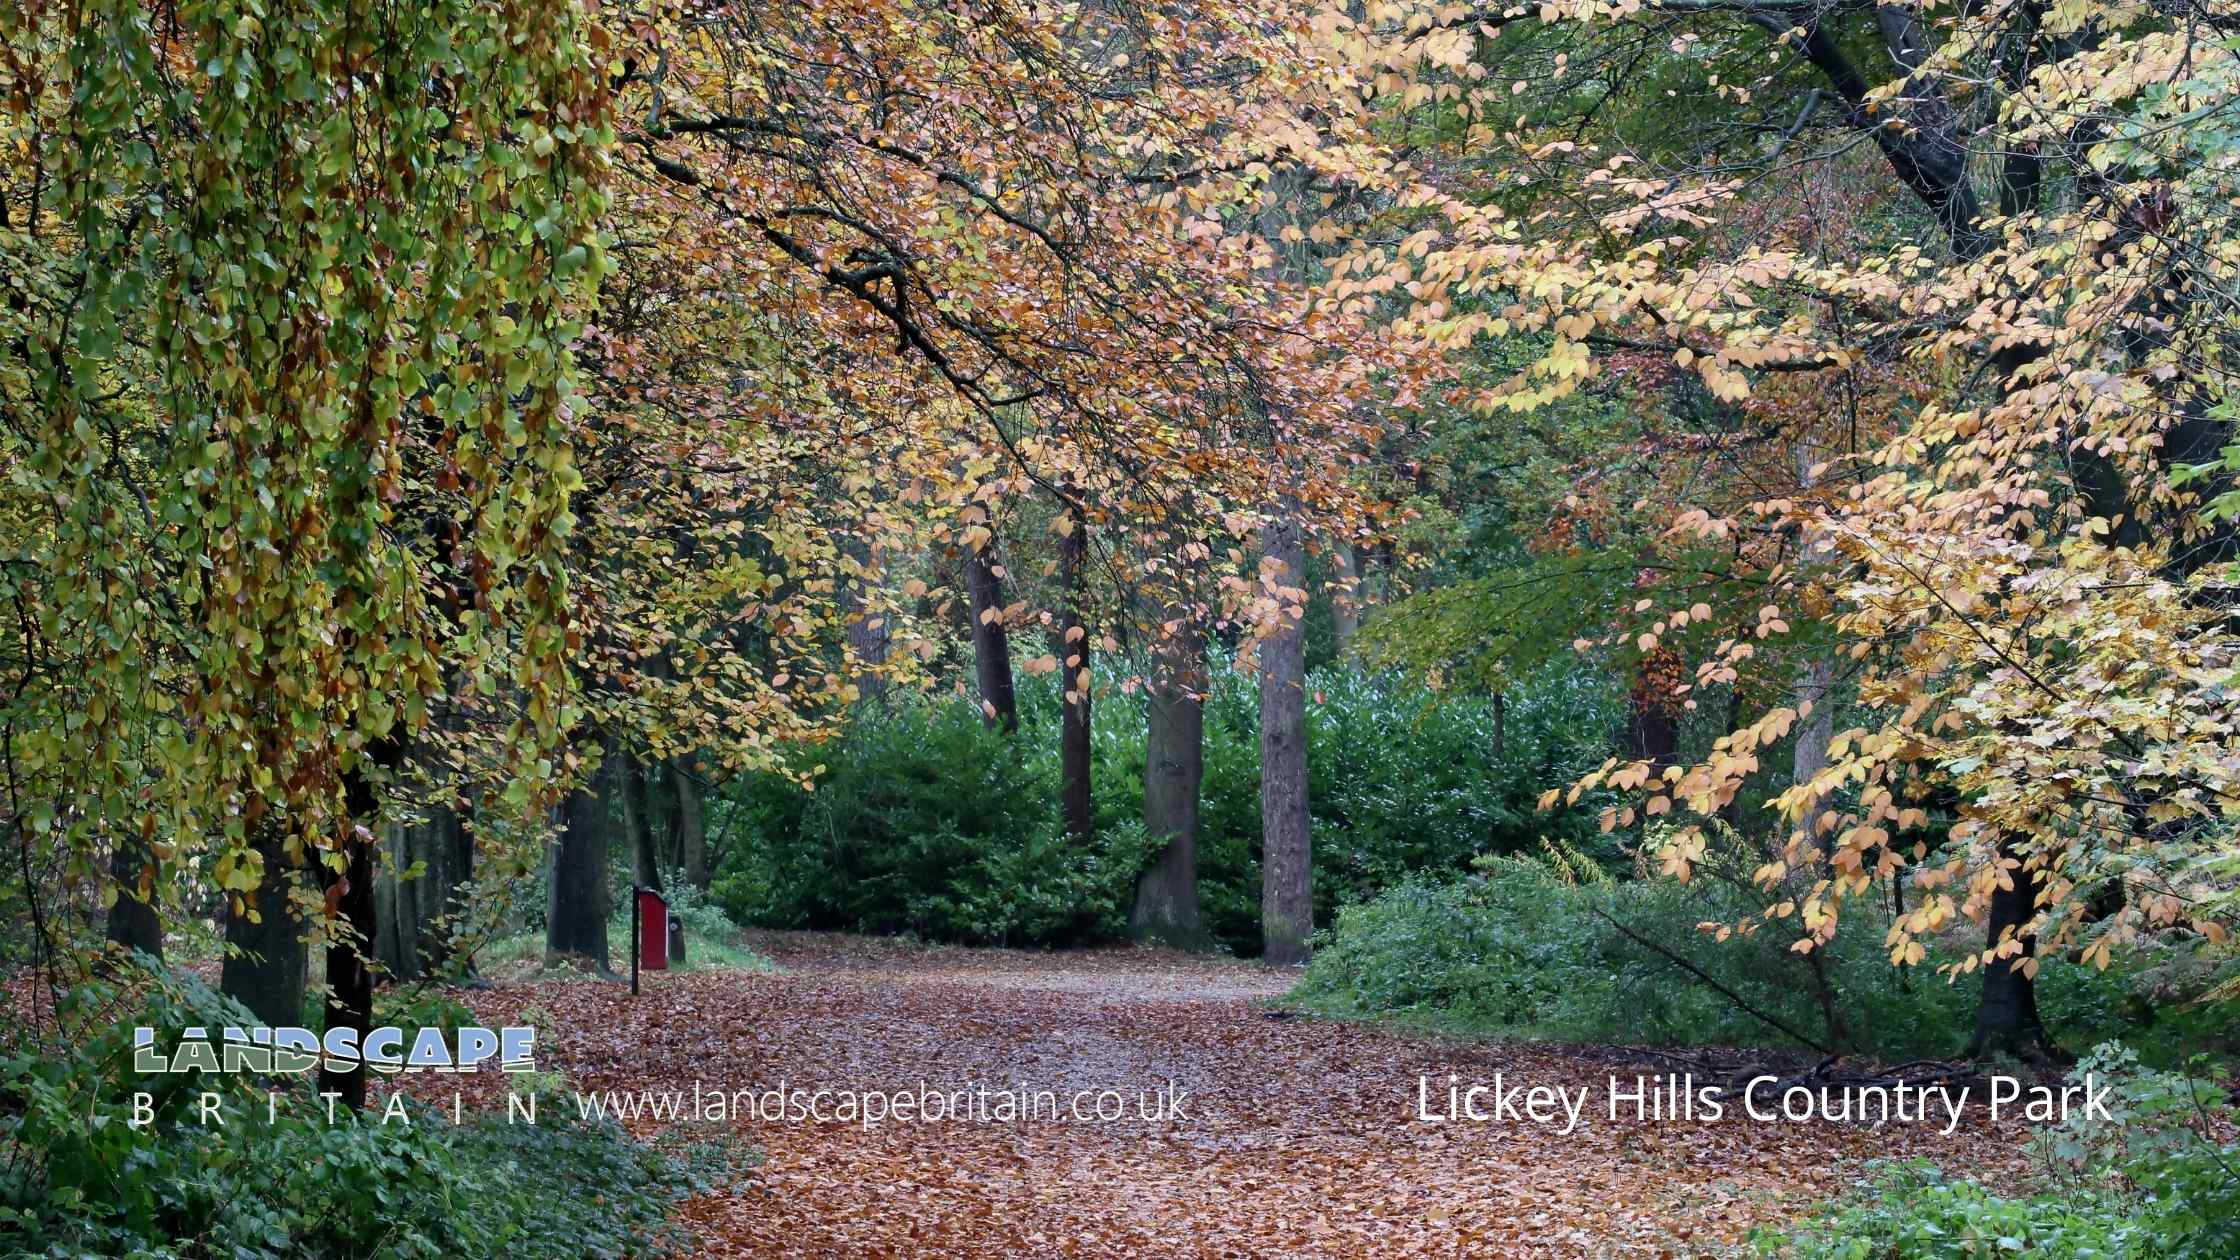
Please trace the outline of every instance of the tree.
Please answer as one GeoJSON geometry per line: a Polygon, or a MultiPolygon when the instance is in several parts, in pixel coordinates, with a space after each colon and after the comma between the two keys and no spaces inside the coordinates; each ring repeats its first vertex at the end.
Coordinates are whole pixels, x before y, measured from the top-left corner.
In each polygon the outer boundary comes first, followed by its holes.
{"type": "Polygon", "coordinates": [[[1274,965],[1304,964],[1313,927],[1311,821],[1307,788],[1303,604],[1304,549],[1297,520],[1281,510],[1265,524],[1261,575],[1274,625],[1258,645],[1263,894],[1262,921],[1265,960],[1274,965]]]}
{"type": "MultiPolygon", "coordinates": [[[[21,488],[66,508],[49,520],[58,551],[98,561],[57,578],[51,615],[110,646],[108,658],[79,662],[69,683],[101,719],[129,719],[101,756],[71,764],[33,743],[10,749],[67,804],[67,842],[83,847],[117,826],[166,836],[158,861],[202,860],[244,925],[278,930],[286,916],[256,914],[287,870],[301,873],[323,910],[304,925],[328,946],[329,1025],[365,1027],[371,1015],[372,863],[391,773],[451,670],[512,692],[516,809],[546,791],[542,755],[569,723],[564,644],[566,497],[573,483],[569,349],[587,284],[604,269],[597,232],[607,135],[588,33],[573,3],[488,8],[460,2],[368,17],[343,4],[317,4],[277,17],[250,6],[214,2],[150,24],[137,6],[10,11],[6,42],[52,59],[35,74],[11,59],[11,85],[37,118],[31,265],[77,276],[77,299],[33,314],[22,339],[37,370],[11,404],[11,439],[35,476],[21,488]],[[170,579],[163,603],[107,599],[118,499],[137,502],[132,539],[170,579]],[[430,555],[413,509],[440,497],[462,527],[448,568],[430,555]],[[441,617],[433,587],[469,582],[475,595],[456,622],[441,617]],[[452,32],[441,44],[417,37],[425,26],[452,32]],[[127,398],[110,387],[118,373],[136,381],[127,398]],[[27,397],[40,421],[18,424],[27,397]]],[[[363,1072],[339,1081],[346,1102],[363,1100],[363,1072]]],[[[285,971],[277,940],[261,966],[285,971]]]]}
{"type": "MultiPolygon", "coordinates": [[[[609,755],[599,762],[599,768],[565,797],[548,864],[545,950],[547,963],[566,961],[612,978],[609,956],[608,927],[611,907],[606,872],[609,859],[610,803],[621,771],[620,758],[609,755]]],[[[587,760],[602,756],[595,733],[586,733],[582,754],[587,760]]]]}
{"type": "Polygon", "coordinates": [[[1203,697],[1209,685],[1203,635],[1187,607],[1171,606],[1156,639],[1154,668],[1146,681],[1147,707],[1144,825],[1158,849],[1152,865],[1139,877],[1128,926],[1135,937],[1188,949],[1204,948],[1210,940],[1202,925],[1197,887],[1196,851],[1203,772],[1203,697]]]}
{"type": "Polygon", "coordinates": [[[1078,843],[1087,843],[1093,836],[1090,748],[1093,683],[1086,612],[1087,586],[1088,523],[1078,507],[1069,502],[1061,508],[1051,527],[1057,532],[1057,573],[1059,610],[1054,632],[1053,655],[1058,659],[1062,683],[1060,742],[1063,817],[1067,834],[1078,843]]]}
{"type": "MultiPolygon", "coordinates": [[[[1734,546],[1729,572],[1760,587],[1759,615],[1696,649],[1680,693],[1743,683],[1788,636],[1827,626],[1856,674],[1863,725],[1831,734],[1825,765],[1774,800],[1789,841],[1757,874],[1769,886],[1811,869],[1802,894],[1768,911],[1796,921],[1806,951],[1836,931],[1840,904],[1906,873],[1920,893],[1888,942],[1895,963],[1921,961],[1927,936],[1960,915],[1984,921],[1987,941],[1958,970],[1990,969],[1977,1048],[2044,1049],[2026,994],[2042,947],[2079,945],[2090,962],[2145,931],[2223,935],[2222,897],[2199,880],[2232,797],[2229,724],[2203,715],[2201,689],[2176,681],[2210,665],[2233,535],[2219,512],[2228,424],[2210,387],[2228,357],[2229,192],[2218,155],[2233,149],[2221,106],[2237,86],[2233,60],[2204,12],[2143,6],[1691,5],[1567,3],[1488,19],[1400,4],[1327,26],[1400,91],[1399,109],[1451,109],[1479,170],[1507,172],[1500,195],[1470,200],[1428,178],[1403,197],[1431,220],[1415,249],[1366,244],[1342,262],[1332,299],[1346,305],[1404,288],[1400,327],[1428,348],[1455,350],[1483,336],[1522,337],[1534,351],[1524,369],[1470,399],[1485,409],[1543,406],[1636,354],[1675,364],[1721,401],[1761,412],[1803,380],[1824,399],[1876,386],[1902,401],[1868,417],[1855,448],[1828,445],[1826,493],[1757,496],[1738,506],[1671,503],[1673,537],[1734,546]],[[1749,174],[1802,164],[1854,200],[1861,231],[1744,231],[1757,207],[1749,174]],[[1899,845],[1926,817],[1919,801],[1949,787],[1962,813],[1941,851],[1899,845]],[[2115,882],[2129,891],[2118,911],[2095,918],[2078,891],[2115,882]],[[1589,105],[1625,66],[1648,92],[1589,105]],[[2119,661],[2103,643],[2154,645],[2119,661]]],[[[1632,792],[1642,812],[1722,813],[1769,745],[1794,733],[1799,705],[1776,704],[1689,766],[1617,760],[1573,786],[1632,792]]],[[[1645,643],[1698,622],[1688,605],[1653,594],[1635,613],[1645,643]]],[[[1703,851],[1700,830],[1688,826],[1664,850],[1666,868],[1685,877],[1703,851]]]]}

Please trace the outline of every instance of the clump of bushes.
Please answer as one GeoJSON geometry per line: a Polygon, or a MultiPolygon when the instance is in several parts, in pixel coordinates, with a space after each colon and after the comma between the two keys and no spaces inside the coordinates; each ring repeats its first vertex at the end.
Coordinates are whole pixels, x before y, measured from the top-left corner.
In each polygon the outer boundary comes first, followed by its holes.
{"type": "MultiPolygon", "coordinates": [[[[1057,694],[1049,678],[1021,680],[1021,730],[1009,739],[988,729],[968,700],[901,701],[856,717],[844,737],[812,754],[826,768],[811,793],[774,774],[739,781],[711,808],[728,842],[713,894],[734,918],[751,925],[907,932],[960,941],[1055,944],[1119,935],[1149,847],[1141,831],[1145,718],[1142,699],[1106,682],[1093,713],[1091,772],[1099,841],[1086,853],[1063,836],[1058,810],[1057,694]]],[[[1307,713],[1317,912],[1320,922],[1418,872],[1461,873],[1477,856],[1519,851],[1552,834],[1584,846],[1600,843],[1591,806],[1540,815],[1535,796],[1548,784],[1569,781],[1603,758],[1620,711],[1606,681],[1579,669],[1550,670],[1512,689],[1499,728],[1488,698],[1444,696],[1396,678],[1332,666],[1310,675],[1307,713]]],[[[1252,678],[1218,666],[1206,705],[1199,844],[1200,902],[1209,934],[1238,954],[1259,949],[1260,843],[1257,692],[1252,678]]]]}
{"type": "Polygon", "coordinates": [[[118,1257],[139,1260],[432,1260],[436,1257],[548,1260],[659,1254],[677,1242],[666,1221],[673,1201],[708,1186],[713,1166],[702,1153],[670,1153],[635,1141],[611,1123],[506,1124],[501,1119],[452,1125],[447,1118],[417,1107],[410,1122],[343,1119],[332,1125],[302,1077],[259,1082],[242,1076],[143,1077],[132,1071],[132,1029],[151,1025],[166,1046],[187,1026],[253,1025],[253,1015],[190,975],[153,970],[78,987],[58,1007],[63,1026],[86,1034],[71,1053],[43,1054],[18,1046],[0,1066],[0,1257],[118,1257]],[[219,1090],[226,1124],[197,1124],[189,1095],[219,1090]],[[156,1124],[136,1130],[127,1125],[133,1093],[153,1093],[156,1124]],[[266,1087],[283,1091],[275,1119],[267,1119],[266,1087]]]}
{"type": "Polygon", "coordinates": [[[2219,1087],[2184,1075],[2142,1068],[2135,1052],[2107,1042],[2080,1063],[2075,1074],[2093,1073],[2110,1090],[2110,1116],[2104,1120],[2079,1111],[2035,1140],[2042,1165],[2034,1192],[2006,1196],[1918,1161],[1874,1164],[1856,1192],[1795,1228],[1761,1232],[1754,1242],[1761,1255],[1789,1260],[1955,1260],[2022,1255],[2058,1260],[2225,1260],[2240,1253],[2240,1146],[2221,1139],[2231,1115],[2219,1087]]]}
{"type": "Polygon", "coordinates": [[[1060,943],[1112,935],[1121,929],[1147,847],[1140,827],[1104,826],[1089,853],[1066,838],[1057,812],[1058,773],[1053,744],[1028,729],[1011,738],[988,728],[971,705],[938,703],[900,703],[891,713],[861,713],[843,740],[816,752],[827,768],[809,792],[776,775],[753,777],[716,804],[717,822],[733,839],[712,890],[714,901],[736,920],[756,926],[831,928],[997,944],[1060,943]]]}
{"type": "MultiPolygon", "coordinates": [[[[1717,941],[1698,925],[1739,920],[1762,909],[1763,897],[1746,883],[1708,877],[1686,884],[1648,874],[1616,879],[1575,847],[1552,845],[1540,855],[1489,860],[1475,875],[1457,879],[1412,877],[1372,901],[1344,909],[1322,939],[1293,1000],[1310,1009],[1343,1017],[1396,1017],[1465,1032],[1595,1043],[1803,1047],[1758,1013],[1825,1047],[1897,1058],[1953,1054],[1973,1019],[1976,984],[1950,983],[1935,970],[1948,956],[1906,970],[1891,966],[1882,947],[1888,913],[1854,902],[1836,939],[1809,957],[1789,949],[1794,937],[1774,928],[1717,941]]],[[[2078,1045],[2113,1035],[2140,1037],[2159,1062],[2202,1050],[2215,1026],[2229,1036],[2236,1023],[2230,1003],[2175,1010],[2153,1020],[2156,1007],[2117,996],[2155,973],[2152,961],[2140,953],[2107,972],[2053,964],[2040,973],[2039,1008],[2057,1037],[2078,1045]]]]}

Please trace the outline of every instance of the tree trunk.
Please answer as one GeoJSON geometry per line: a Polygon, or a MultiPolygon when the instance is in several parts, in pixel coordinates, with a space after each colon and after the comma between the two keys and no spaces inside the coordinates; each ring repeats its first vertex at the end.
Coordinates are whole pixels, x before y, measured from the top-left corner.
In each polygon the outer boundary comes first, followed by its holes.
{"type": "Polygon", "coordinates": [[[710,879],[703,806],[704,786],[699,777],[697,759],[692,753],[686,753],[671,763],[669,778],[673,785],[676,809],[675,821],[683,880],[694,889],[706,890],[710,879]]]}
{"type": "MultiPolygon", "coordinates": [[[[1983,978],[1975,1032],[1964,1054],[1971,1059],[1999,1053],[2035,1063],[2064,1062],[2067,1057],[2050,1041],[2036,1006],[2034,980],[2022,964],[2035,956],[2035,936],[2023,933],[2021,952],[1983,966],[1983,978]]],[[[2037,913],[2037,899],[2043,884],[2041,871],[2025,865],[2012,872],[2011,887],[1992,892],[1987,923],[1987,946],[1992,948],[2022,930],[2037,913]]],[[[2004,844],[1999,855],[2004,862],[2018,856],[2004,844]]]]}
{"type": "Polygon", "coordinates": [[[1677,723],[1664,696],[1653,692],[1645,679],[1637,683],[1629,695],[1628,724],[1625,739],[1627,755],[1634,759],[1647,761],[1659,770],[1674,762],[1677,749],[1677,723]]]}
{"type": "Polygon", "coordinates": [[[1065,513],[1066,530],[1057,543],[1059,579],[1062,600],[1055,653],[1061,663],[1062,699],[1060,738],[1063,819],[1068,836],[1079,845],[1092,840],[1093,826],[1091,783],[1091,725],[1092,683],[1088,634],[1085,622],[1087,525],[1080,512],[1069,507],[1065,513]]]}
{"type": "Polygon", "coordinates": [[[987,723],[1008,733],[1016,732],[1018,721],[1013,675],[1007,632],[1001,616],[1005,605],[991,537],[987,545],[972,551],[964,559],[971,614],[971,634],[978,687],[987,723]]]}
{"type": "Polygon", "coordinates": [[[1495,690],[1491,697],[1491,758],[1497,771],[1505,761],[1506,691],[1495,690]]]}
{"type": "Polygon", "coordinates": [[[622,799],[626,834],[632,846],[635,881],[638,886],[664,891],[651,810],[645,764],[634,756],[619,756],[617,771],[622,777],[622,799]]]}
{"type": "Polygon", "coordinates": [[[1263,876],[1262,919],[1265,961],[1276,966],[1304,963],[1313,927],[1310,819],[1305,737],[1304,636],[1290,592],[1300,587],[1304,566],[1300,527],[1288,503],[1266,529],[1263,572],[1285,589],[1278,626],[1259,646],[1261,797],[1263,829],[1263,876]]]}
{"type": "Polygon", "coordinates": [[[407,879],[403,877],[427,846],[423,826],[389,826],[382,842],[385,850],[376,881],[376,917],[378,925],[374,954],[389,974],[398,979],[417,979],[424,973],[418,938],[421,927],[420,892],[425,879],[407,879]]]}
{"type": "MultiPolygon", "coordinates": [[[[382,833],[380,788],[383,777],[401,763],[404,746],[401,736],[394,735],[365,749],[358,764],[343,777],[344,810],[342,847],[345,859],[344,871],[329,884],[327,900],[340,924],[330,925],[330,941],[325,959],[328,994],[325,1004],[325,1029],[352,1028],[362,1037],[373,1025],[374,972],[373,951],[379,927],[375,892],[378,838],[382,833]]],[[[367,1072],[360,1063],[331,1068],[323,1059],[319,1071],[319,1092],[340,1094],[339,1104],[355,1111],[366,1106],[367,1072]]]]}
{"type": "MultiPolygon", "coordinates": [[[[1833,660],[1825,656],[1811,661],[1797,682],[1798,711],[1803,714],[1793,753],[1792,783],[1804,786],[1826,768],[1833,731],[1834,707],[1829,698],[1834,672],[1833,660]]],[[[1831,856],[1824,843],[1820,816],[1829,806],[1825,794],[1809,799],[1799,815],[1799,828],[1823,860],[1831,856]]]]}
{"type": "Polygon", "coordinates": [[[111,873],[117,888],[116,898],[107,914],[106,939],[123,949],[140,951],[160,961],[163,953],[163,930],[156,904],[158,894],[152,856],[144,843],[136,838],[121,838],[112,853],[111,873]],[[142,890],[143,878],[146,882],[145,899],[142,890]]]}
{"type": "Polygon", "coordinates": [[[1335,656],[1342,661],[1350,659],[1354,642],[1359,628],[1362,602],[1361,577],[1354,546],[1340,543],[1334,550],[1334,562],[1338,584],[1332,595],[1333,635],[1335,656]]]}
{"type": "Polygon", "coordinates": [[[891,631],[887,614],[876,607],[871,594],[877,586],[881,563],[878,547],[866,544],[854,544],[849,550],[860,562],[862,573],[856,580],[847,584],[844,607],[847,616],[846,635],[850,653],[866,670],[855,674],[860,699],[876,703],[884,700],[887,690],[887,679],[876,671],[886,663],[891,646],[891,631]]]}
{"type": "MultiPolygon", "coordinates": [[[[609,973],[606,888],[608,797],[615,759],[611,757],[591,777],[568,794],[562,806],[559,832],[552,847],[548,886],[546,963],[562,961],[594,967],[602,974],[609,973]]],[[[599,736],[589,735],[584,742],[597,744],[599,736]]]]}
{"type": "Polygon", "coordinates": [[[221,992],[243,1004],[263,1025],[292,1026],[303,1023],[308,952],[303,939],[305,926],[295,915],[291,895],[293,866],[278,838],[264,825],[253,846],[263,859],[263,877],[256,889],[242,895],[238,911],[229,896],[224,935],[229,949],[221,969],[221,992]]]}
{"type": "Polygon", "coordinates": [[[1148,688],[1144,824],[1154,843],[1164,842],[1156,861],[1139,879],[1129,927],[1133,937],[1188,949],[1208,948],[1196,887],[1195,847],[1199,824],[1199,801],[1203,775],[1203,693],[1206,683],[1203,636],[1183,609],[1170,609],[1169,630],[1159,643],[1148,688]]]}

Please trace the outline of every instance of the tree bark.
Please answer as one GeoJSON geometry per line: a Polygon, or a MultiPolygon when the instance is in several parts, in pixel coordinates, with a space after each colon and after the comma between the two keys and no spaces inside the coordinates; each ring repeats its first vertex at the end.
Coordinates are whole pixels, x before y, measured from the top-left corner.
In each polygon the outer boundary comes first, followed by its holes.
{"type": "Polygon", "coordinates": [[[986,721],[1008,734],[1017,731],[1018,722],[1013,673],[1007,631],[1001,616],[1005,605],[991,537],[985,546],[971,551],[964,559],[971,618],[970,634],[975,656],[976,679],[986,721]]]}
{"type": "Polygon", "coordinates": [[[856,580],[847,584],[844,607],[847,615],[846,636],[850,653],[866,670],[855,675],[860,699],[876,703],[884,701],[887,691],[887,679],[876,671],[886,663],[891,646],[891,630],[887,614],[875,607],[872,597],[881,567],[881,559],[877,546],[855,545],[849,549],[859,560],[863,572],[856,580]]]}
{"type": "MultiPolygon", "coordinates": [[[[1263,851],[1262,923],[1265,961],[1276,966],[1305,963],[1313,925],[1310,817],[1306,755],[1303,628],[1287,593],[1277,628],[1260,644],[1260,732],[1263,851]]],[[[1294,507],[1287,502],[1266,529],[1263,570],[1281,587],[1297,589],[1303,577],[1304,555],[1294,507]]]]}
{"type": "Polygon", "coordinates": [[[1650,683],[1645,679],[1637,682],[1629,695],[1628,723],[1625,737],[1626,753],[1635,760],[1646,760],[1659,770],[1674,763],[1677,750],[1677,723],[1664,696],[1653,691],[1650,683]]]}
{"type": "MultiPolygon", "coordinates": [[[[1810,661],[1797,682],[1798,711],[1808,709],[1798,730],[1792,761],[1792,783],[1802,787],[1826,769],[1833,732],[1833,704],[1828,700],[1834,673],[1833,659],[1823,656],[1810,661]]],[[[1823,860],[1829,856],[1822,834],[1820,815],[1826,811],[1828,802],[1824,794],[1809,799],[1800,813],[1800,829],[1823,860]]]]}
{"type": "Polygon", "coordinates": [[[1187,609],[1169,609],[1170,630],[1160,641],[1147,688],[1148,710],[1144,796],[1144,825],[1155,844],[1164,842],[1153,865],[1139,879],[1129,927],[1134,938],[1190,949],[1208,948],[1196,886],[1195,848],[1199,825],[1199,801],[1203,776],[1203,692],[1206,685],[1205,652],[1201,631],[1189,621],[1187,609]]]}
{"type": "Polygon", "coordinates": [[[1361,601],[1361,576],[1354,546],[1340,543],[1334,550],[1334,564],[1339,581],[1332,595],[1333,634],[1335,655],[1341,661],[1350,659],[1354,642],[1359,629],[1361,601]]]}
{"type": "Polygon", "coordinates": [[[112,853],[111,873],[117,888],[116,898],[108,912],[105,928],[107,941],[123,949],[140,951],[160,961],[163,954],[163,930],[156,902],[158,894],[152,855],[145,843],[136,838],[120,838],[112,853]],[[145,901],[141,889],[144,876],[147,884],[145,901]]]}
{"type": "Polygon", "coordinates": [[[671,763],[669,777],[674,789],[676,811],[675,819],[681,868],[685,882],[694,889],[705,890],[710,880],[703,805],[704,787],[699,776],[697,758],[687,752],[671,763]]]}
{"type": "Polygon", "coordinates": [[[622,777],[622,799],[626,833],[632,846],[635,880],[638,886],[664,891],[649,798],[645,764],[634,756],[623,755],[616,769],[622,777]]]}
{"type": "MultiPolygon", "coordinates": [[[[2064,1062],[2067,1057],[2051,1042],[2036,1006],[2034,979],[2022,965],[2035,956],[2036,936],[2023,932],[2021,952],[1985,965],[1975,1031],[1965,1053],[1971,1059],[1999,1053],[2035,1063],[2064,1062]]],[[[2011,886],[1992,892],[1986,929],[1987,946],[1995,948],[2004,940],[2021,932],[2035,915],[2043,880],[2037,868],[2025,865],[2012,872],[2011,886]]],[[[2004,862],[2020,856],[2004,844],[1999,855],[2004,862]]]]}
{"type": "Polygon", "coordinates": [[[403,877],[427,847],[423,826],[398,825],[387,828],[383,841],[384,854],[376,881],[376,917],[378,926],[374,954],[388,973],[398,979],[416,979],[425,972],[419,950],[421,880],[403,877]]]}
{"type": "MultiPolygon", "coordinates": [[[[325,963],[328,992],[325,1004],[325,1029],[354,1028],[361,1038],[373,1025],[374,971],[373,953],[379,929],[375,891],[378,838],[382,833],[380,788],[383,778],[400,764],[405,747],[401,736],[393,735],[365,749],[358,764],[343,775],[344,810],[342,846],[345,859],[344,869],[328,888],[328,903],[341,922],[331,927],[325,963]]],[[[319,1070],[319,1092],[339,1094],[339,1104],[355,1111],[366,1106],[367,1073],[361,1064],[330,1065],[323,1058],[319,1070]]]]}
{"type": "Polygon", "coordinates": [[[241,895],[238,910],[229,896],[225,932],[228,953],[221,966],[221,991],[247,1008],[262,1023],[273,1027],[303,1024],[308,954],[304,939],[305,924],[295,916],[291,893],[293,866],[277,836],[266,826],[252,844],[263,860],[263,876],[257,888],[241,895]]]}
{"type": "Polygon", "coordinates": [[[1062,697],[1060,740],[1063,819],[1069,838],[1081,845],[1093,839],[1091,767],[1091,728],[1092,684],[1089,643],[1085,617],[1086,588],[1087,524],[1079,511],[1066,508],[1067,529],[1057,542],[1058,574],[1062,597],[1055,653],[1061,663],[1062,697]]]}
{"type": "MultiPolygon", "coordinates": [[[[606,882],[608,801],[614,761],[611,757],[591,777],[568,794],[562,806],[559,832],[552,847],[548,884],[546,963],[564,961],[594,967],[602,974],[610,972],[607,932],[606,882]]],[[[585,742],[597,744],[600,738],[593,734],[585,742]]]]}

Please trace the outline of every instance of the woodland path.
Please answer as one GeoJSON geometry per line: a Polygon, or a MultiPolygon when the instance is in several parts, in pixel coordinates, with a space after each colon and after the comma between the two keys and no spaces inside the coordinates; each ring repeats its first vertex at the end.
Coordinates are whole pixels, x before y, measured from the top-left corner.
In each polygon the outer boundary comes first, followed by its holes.
{"type": "Polygon", "coordinates": [[[558,1025],[539,1053],[582,1089],[749,1089],[916,1090],[1008,1089],[1124,1091],[1132,1113],[1124,1121],[890,1121],[869,1131],[859,1124],[750,1119],[735,1125],[765,1158],[737,1192],[698,1198],[685,1207],[705,1257],[863,1257],[1690,1257],[1725,1254],[1752,1224],[1786,1219],[1845,1187],[1867,1156],[1919,1152],[1994,1167],[2013,1163],[2014,1133],[1763,1124],[1730,1118],[1713,1124],[1610,1122],[1607,1078],[1663,1071],[1651,1059],[1620,1049],[1460,1043],[1328,1021],[1274,1018],[1258,1000],[1281,994],[1292,977],[1250,964],[1129,948],[1053,954],[922,947],[836,936],[766,934],[753,942],[780,965],[778,974],[720,971],[653,976],[635,1002],[621,986],[573,982],[513,985],[466,996],[488,1020],[535,1007],[558,1025]],[[1594,1100],[1577,1132],[1500,1122],[1425,1123],[1415,1119],[1419,1075],[1490,1083],[1498,1070],[1507,1083],[1592,1085],[1594,1100]],[[1188,1092],[1188,1119],[1145,1121],[1132,1115],[1137,1093],[1172,1081],[1188,1092]]]}

